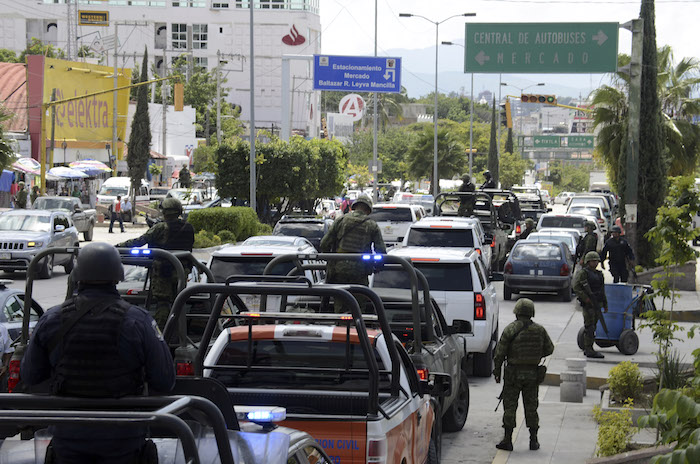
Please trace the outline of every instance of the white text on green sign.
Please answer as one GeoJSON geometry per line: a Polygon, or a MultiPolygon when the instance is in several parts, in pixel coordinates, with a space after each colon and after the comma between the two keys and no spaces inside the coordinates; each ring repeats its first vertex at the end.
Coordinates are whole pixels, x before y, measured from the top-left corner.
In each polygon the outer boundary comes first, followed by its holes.
{"type": "Polygon", "coordinates": [[[466,23],[465,28],[465,73],[602,73],[613,72],[617,69],[618,23],[466,23]]]}
{"type": "Polygon", "coordinates": [[[533,143],[534,147],[539,148],[560,148],[560,136],[533,136],[533,143]]]}

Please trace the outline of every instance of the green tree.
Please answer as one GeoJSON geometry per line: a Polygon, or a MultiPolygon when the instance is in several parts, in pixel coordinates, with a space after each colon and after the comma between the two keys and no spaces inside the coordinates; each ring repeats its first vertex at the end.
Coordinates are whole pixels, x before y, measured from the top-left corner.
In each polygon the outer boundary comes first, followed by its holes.
{"type": "MultiPolygon", "coordinates": [[[[416,133],[412,130],[404,126],[393,126],[378,134],[378,158],[382,161],[383,169],[379,176],[379,182],[389,182],[399,179],[406,179],[408,168],[405,156],[416,133]]],[[[349,160],[354,164],[368,165],[373,155],[373,134],[371,130],[359,130],[354,133],[347,145],[349,160]]]]}
{"type": "Polygon", "coordinates": [[[504,151],[508,153],[514,153],[513,131],[512,128],[508,128],[507,135],[506,143],[505,144],[504,151]]]}
{"type": "Polygon", "coordinates": [[[3,123],[11,119],[11,113],[0,104],[0,170],[1,170],[10,165],[15,159],[14,151],[10,145],[9,140],[4,138],[4,128],[3,123]]]}
{"type": "Polygon", "coordinates": [[[193,156],[193,171],[198,173],[205,172],[217,173],[216,158],[216,147],[203,145],[194,149],[193,156]]]}
{"type": "Polygon", "coordinates": [[[497,146],[497,130],[496,123],[497,125],[496,114],[495,98],[494,96],[492,110],[491,127],[487,166],[493,177],[494,182],[498,185],[499,179],[499,163],[497,146]]]}
{"type": "Polygon", "coordinates": [[[513,185],[522,183],[525,174],[527,170],[532,168],[532,161],[522,158],[517,154],[509,152],[506,152],[501,155],[499,166],[500,170],[499,176],[502,188],[505,189],[510,189],[513,185]]]}
{"type": "Polygon", "coordinates": [[[26,49],[21,52],[17,61],[25,64],[27,55],[44,55],[45,57],[63,59],[65,58],[65,54],[62,49],[50,44],[45,44],[40,40],[36,38],[32,38],[26,49]]]}
{"type": "MultiPolygon", "coordinates": [[[[429,178],[432,186],[437,180],[433,179],[434,171],[434,128],[432,124],[422,124],[422,131],[418,133],[410,146],[406,156],[409,174],[418,179],[423,178],[429,178]]],[[[463,146],[453,132],[444,125],[440,125],[438,129],[438,178],[449,178],[464,171],[466,157],[463,146]]]]}
{"type": "MultiPolygon", "coordinates": [[[[147,86],[143,85],[138,88],[138,93],[136,109],[132,122],[132,127],[128,144],[128,154],[127,161],[128,169],[134,195],[140,186],[146,170],[150,156],[151,135],[150,128],[150,121],[148,109],[148,99],[147,86]]],[[[148,61],[147,50],[145,48],[142,66],[141,82],[147,81],[147,65],[148,61]]],[[[132,207],[135,208],[135,197],[132,200],[132,207]]],[[[136,216],[132,212],[132,217],[136,216]]]]}
{"type": "Polygon", "coordinates": [[[14,63],[18,63],[18,58],[15,52],[11,50],[2,48],[1,50],[0,48],[0,62],[14,63]]]}

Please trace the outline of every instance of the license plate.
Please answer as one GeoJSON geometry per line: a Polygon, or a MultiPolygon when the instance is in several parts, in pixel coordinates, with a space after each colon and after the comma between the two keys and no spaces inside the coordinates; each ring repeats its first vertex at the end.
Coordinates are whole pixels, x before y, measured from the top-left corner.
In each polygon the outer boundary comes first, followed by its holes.
{"type": "Polygon", "coordinates": [[[0,253],[0,260],[10,260],[11,258],[11,253],[0,253]]]}
{"type": "Polygon", "coordinates": [[[384,230],[385,230],[386,233],[391,233],[393,232],[393,228],[390,226],[385,226],[384,230]]]}

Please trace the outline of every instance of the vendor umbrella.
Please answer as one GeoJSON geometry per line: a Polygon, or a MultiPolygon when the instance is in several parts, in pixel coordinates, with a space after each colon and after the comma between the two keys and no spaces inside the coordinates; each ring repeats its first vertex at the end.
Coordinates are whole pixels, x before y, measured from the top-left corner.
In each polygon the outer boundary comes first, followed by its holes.
{"type": "Polygon", "coordinates": [[[89,177],[87,174],[81,171],[62,166],[51,168],[48,172],[48,174],[63,178],[85,178],[89,177]]]}
{"type": "Polygon", "coordinates": [[[111,168],[106,165],[98,160],[90,159],[83,160],[79,160],[69,163],[70,168],[83,172],[91,176],[106,172],[111,172],[111,168]]]}
{"type": "Polygon", "coordinates": [[[24,158],[20,158],[11,165],[12,169],[29,174],[36,175],[40,175],[41,166],[40,163],[32,158],[22,157],[24,158]]]}

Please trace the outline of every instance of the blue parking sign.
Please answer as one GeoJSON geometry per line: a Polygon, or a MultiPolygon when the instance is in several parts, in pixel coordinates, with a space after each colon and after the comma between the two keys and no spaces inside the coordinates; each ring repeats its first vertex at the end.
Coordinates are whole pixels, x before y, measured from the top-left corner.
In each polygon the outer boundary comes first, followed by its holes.
{"type": "Polygon", "coordinates": [[[376,92],[397,93],[401,92],[401,58],[388,57],[344,56],[322,55],[314,55],[314,90],[323,90],[358,92],[376,92]]]}

